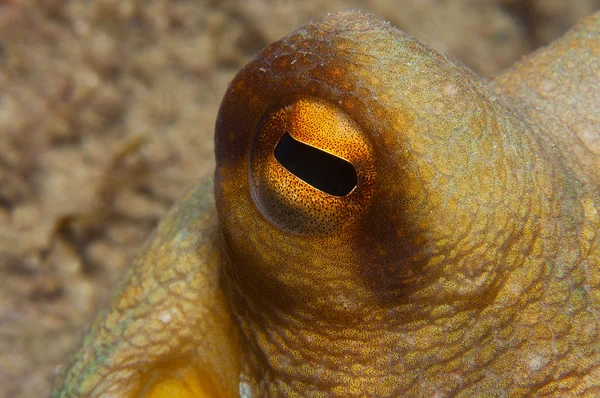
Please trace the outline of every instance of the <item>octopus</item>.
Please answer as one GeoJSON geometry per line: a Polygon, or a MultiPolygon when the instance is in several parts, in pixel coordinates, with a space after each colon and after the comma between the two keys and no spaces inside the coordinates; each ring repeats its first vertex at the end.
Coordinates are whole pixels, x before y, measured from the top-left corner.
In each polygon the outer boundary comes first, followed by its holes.
{"type": "Polygon", "coordinates": [[[93,322],[79,349],[58,378],[53,397],[347,397],[598,396],[600,384],[600,12],[587,17],[556,42],[528,56],[500,74],[484,81],[452,57],[439,53],[378,18],[359,10],[326,14],[266,48],[237,74],[226,92],[217,117],[215,135],[216,175],[190,191],[164,218],[124,277],[122,285],[93,322]]]}

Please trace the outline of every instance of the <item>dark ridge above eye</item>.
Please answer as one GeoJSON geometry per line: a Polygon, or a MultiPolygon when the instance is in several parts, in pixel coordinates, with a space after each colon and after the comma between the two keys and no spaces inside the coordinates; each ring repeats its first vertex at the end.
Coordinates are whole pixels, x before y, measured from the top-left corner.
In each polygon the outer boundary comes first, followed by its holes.
{"type": "Polygon", "coordinates": [[[310,185],[332,196],[344,196],[350,193],[357,184],[357,174],[353,165],[347,161],[311,146],[295,140],[287,131],[282,137],[276,147],[274,153],[275,159],[285,168],[291,173],[310,185]]]}

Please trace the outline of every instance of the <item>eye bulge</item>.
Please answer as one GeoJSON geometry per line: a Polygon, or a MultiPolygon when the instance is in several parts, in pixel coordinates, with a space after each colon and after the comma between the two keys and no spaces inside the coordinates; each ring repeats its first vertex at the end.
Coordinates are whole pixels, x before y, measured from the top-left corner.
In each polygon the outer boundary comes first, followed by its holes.
{"type": "Polygon", "coordinates": [[[399,295],[405,299],[425,285],[443,280],[445,294],[467,294],[484,289],[498,277],[498,259],[471,262],[470,256],[482,256],[475,250],[458,244],[470,233],[482,241],[503,242],[503,236],[521,234],[516,223],[502,224],[521,218],[528,201],[536,201],[527,187],[548,185],[547,175],[531,173],[546,161],[542,156],[527,156],[527,152],[540,152],[536,142],[526,133],[524,124],[469,70],[452,58],[432,50],[382,21],[370,19],[344,20],[333,16],[310,24],[266,48],[239,72],[225,95],[218,115],[215,133],[216,172],[215,179],[216,206],[230,262],[248,264],[234,269],[252,281],[291,280],[304,280],[298,286],[338,276],[366,280],[364,288],[376,296],[399,295]],[[464,259],[459,263],[446,263],[448,252],[464,259]]]}

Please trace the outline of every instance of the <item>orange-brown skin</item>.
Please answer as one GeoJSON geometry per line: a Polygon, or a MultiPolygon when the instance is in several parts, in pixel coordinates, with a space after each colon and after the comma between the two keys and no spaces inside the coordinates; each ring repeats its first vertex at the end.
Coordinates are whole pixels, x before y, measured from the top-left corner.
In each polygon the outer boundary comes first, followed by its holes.
{"type": "Polygon", "coordinates": [[[202,184],[168,214],[106,311],[102,311],[55,390],[55,396],[161,396],[148,391],[163,381],[194,377],[213,394],[255,396],[538,396],[595,395],[600,391],[599,311],[600,307],[600,93],[600,14],[587,18],[555,45],[540,51],[488,82],[492,89],[460,63],[425,46],[382,21],[360,11],[329,14],[268,47],[236,76],[223,100],[216,127],[215,213],[208,183],[202,184]],[[349,161],[356,169],[359,184],[346,196],[330,196],[293,176],[273,158],[273,148],[286,131],[297,140],[349,161]]]}

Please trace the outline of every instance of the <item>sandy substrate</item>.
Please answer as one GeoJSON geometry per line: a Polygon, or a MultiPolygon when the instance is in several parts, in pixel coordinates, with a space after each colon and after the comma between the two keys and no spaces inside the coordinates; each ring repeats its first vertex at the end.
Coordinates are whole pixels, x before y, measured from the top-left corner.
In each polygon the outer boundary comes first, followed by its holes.
{"type": "Polygon", "coordinates": [[[579,18],[600,7],[600,0],[559,1],[495,0],[414,0],[394,1],[376,0],[290,1],[95,0],[91,1],[29,0],[0,0],[0,397],[47,397],[56,371],[80,339],[84,327],[157,221],[182,191],[213,171],[213,127],[220,99],[235,72],[260,49],[322,12],[357,7],[382,15],[396,25],[442,51],[453,54],[483,76],[505,68],[522,55],[558,36],[579,18]]]}

